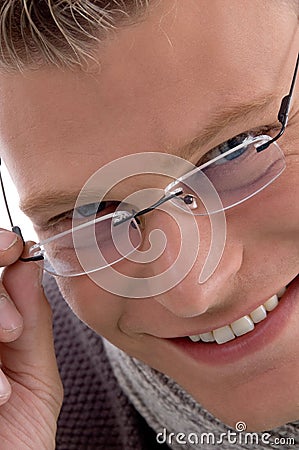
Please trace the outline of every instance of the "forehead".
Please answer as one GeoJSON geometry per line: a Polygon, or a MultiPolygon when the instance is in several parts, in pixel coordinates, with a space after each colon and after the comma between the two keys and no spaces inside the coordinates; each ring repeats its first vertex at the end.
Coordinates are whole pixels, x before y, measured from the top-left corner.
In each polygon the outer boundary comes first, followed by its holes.
{"type": "Polygon", "coordinates": [[[63,72],[56,69],[45,69],[20,75],[1,75],[0,80],[1,109],[0,114],[0,139],[1,151],[23,198],[41,189],[49,189],[54,183],[57,189],[79,189],[96,168],[114,159],[133,152],[169,151],[188,140],[200,127],[204,127],[220,107],[254,98],[258,92],[265,94],[281,90],[279,84],[287,50],[293,46],[296,17],[292,14],[281,21],[281,10],[272,3],[266,12],[265,1],[255,0],[248,2],[230,0],[228,9],[227,2],[216,1],[202,2],[195,1],[181,2],[166,0],[153,5],[142,22],[118,32],[99,47],[97,54],[99,64],[88,73],[63,72]]]}

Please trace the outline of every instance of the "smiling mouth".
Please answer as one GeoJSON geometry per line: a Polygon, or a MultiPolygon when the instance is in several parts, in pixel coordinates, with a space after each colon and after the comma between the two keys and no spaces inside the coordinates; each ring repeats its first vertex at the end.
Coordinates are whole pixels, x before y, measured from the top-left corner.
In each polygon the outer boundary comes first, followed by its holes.
{"type": "MultiPolygon", "coordinates": [[[[268,316],[279,304],[279,299],[283,296],[291,282],[287,286],[282,288],[274,295],[247,315],[244,316],[238,319],[233,322],[221,327],[202,334],[192,335],[188,336],[194,343],[198,342],[224,344],[248,333],[252,332],[255,328],[255,324],[266,320],[268,316]]],[[[291,280],[294,281],[298,276],[291,280]]]]}

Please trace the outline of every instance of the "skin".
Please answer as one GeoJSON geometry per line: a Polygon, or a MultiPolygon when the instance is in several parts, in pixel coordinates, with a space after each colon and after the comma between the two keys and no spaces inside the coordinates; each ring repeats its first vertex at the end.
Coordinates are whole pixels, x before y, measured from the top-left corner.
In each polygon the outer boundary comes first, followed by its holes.
{"type": "MultiPolygon", "coordinates": [[[[101,70],[92,69],[89,73],[61,71],[55,68],[0,76],[0,135],[1,153],[17,186],[22,203],[55,186],[57,190],[78,192],[96,169],[117,158],[134,153],[151,151],[176,153],[175,149],[192,139],[200,126],[205,127],[220,107],[253,100],[262,94],[274,97],[272,104],[250,118],[246,117],[222,129],[209,144],[200,146],[190,161],[195,164],[205,152],[241,132],[275,122],[281,98],[288,92],[299,45],[298,18],[293,9],[280,3],[255,0],[246,3],[235,0],[229,2],[209,1],[201,8],[197,1],[175,2],[166,0],[153,7],[140,24],[122,30],[98,49],[101,70]]],[[[275,340],[256,352],[221,368],[194,360],[170,346],[161,338],[188,335],[192,331],[205,332],[231,322],[252,310],[292,280],[299,271],[298,197],[299,141],[299,83],[296,84],[288,128],[281,142],[288,168],[273,184],[253,198],[227,212],[227,241],[222,260],[211,278],[201,286],[196,281],[208,249],[209,220],[201,221],[201,231],[205,237],[202,250],[192,270],[180,284],[166,293],[143,300],[121,298],[106,292],[85,276],[74,279],[58,279],[59,287],[75,313],[92,328],[125,351],[175,379],[197,400],[223,421],[231,425],[242,419],[252,431],[269,429],[299,418],[298,401],[299,390],[298,373],[299,306],[290,314],[289,323],[275,340]]],[[[171,238],[162,257],[145,267],[133,263],[128,270],[131,276],[154,276],[175,259],[178,241],[171,238]]],[[[26,325],[26,307],[19,306],[18,293],[8,276],[21,276],[30,289],[30,270],[36,270],[35,265],[18,263],[8,268],[3,282],[16,304],[26,325]]],[[[41,224],[57,214],[72,208],[72,203],[59,210],[54,207],[31,217],[41,238],[46,237],[41,224]]],[[[157,211],[146,218],[145,241],[151,228],[169,227],[167,216],[157,211]]],[[[51,360],[47,365],[47,376],[58,386],[55,363],[51,360]]],[[[113,192],[116,199],[133,191],[137,185],[132,183],[113,192]]],[[[158,180],[152,177],[138,179],[138,187],[156,186],[158,180]]],[[[51,339],[41,327],[40,336],[45,346],[51,347],[51,339]]],[[[62,401],[58,387],[54,398],[58,405],[62,401]]],[[[24,332],[19,331],[19,342],[27,343],[24,332]]],[[[17,255],[1,264],[6,265],[16,260],[17,255]]],[[[39,362],[40,354],[34,348],[35,359],[39,362]]],[[[40,407],[49,410],[40,399],[40,407]]],[[[42,383],[44,378],[34,375],[42,383]]],[[[55,407],[51,416],[55,420],[55,407]]]]}

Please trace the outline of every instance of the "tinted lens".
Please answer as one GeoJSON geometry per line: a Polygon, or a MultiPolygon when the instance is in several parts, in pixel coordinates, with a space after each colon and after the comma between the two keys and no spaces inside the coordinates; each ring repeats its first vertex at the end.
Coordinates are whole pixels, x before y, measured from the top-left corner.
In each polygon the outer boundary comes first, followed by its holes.
{"type": "Polygon", "coordinates": [[[42,251],[45,259],[39,263],[44,265],[44,269],[53,275],[66,276],[75,276],[95,271],[103,268],[122,260],[137,249],[141,242],[141,233],[138,225],[135,219],[131,219],[122,223],[115,225],[113,217],[107,219],[94,221],[84,225],[82,228],[78,227],[56,236],[56,237],[32,247],[29,256],[33,256],[42,251]]]}
{"type": "Polygon", "coordinates": [[[251,197],[267,186],[277,178],[285,168],[285,161],[283,153],[276,143],[271,144],[267,149],[259,153],[256,150],[257,147],[271,138],[267,136],[261,136],[248,143],[237,147],[235,151],[226,152],[223,156],[216,158],[211,164],[203,165],[202,169],[194,170],[177,181],[167,187],[166,192],[170,192],[179,187],[183,188],[185,201],[180,198],[172,200],[180,207],[196,215],[204,215],[213,213],[223,209],[227,209],[242,202],[251,197]],[[207,177],[216,190],[224,208],[219,208],[219,202],[213,200],[214,192],[204,178],[207,177]],[[205,203],[210,211],[206,209],[205,203]]]}

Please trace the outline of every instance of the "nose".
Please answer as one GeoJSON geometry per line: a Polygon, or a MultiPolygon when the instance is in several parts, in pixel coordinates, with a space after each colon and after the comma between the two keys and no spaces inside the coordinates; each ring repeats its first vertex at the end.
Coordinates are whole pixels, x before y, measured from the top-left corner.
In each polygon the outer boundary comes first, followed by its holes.
{"type": "Polygon", "coordinates": [[[233,282],[242,264],[243,249],[241,244],[234,236],[227,237],[225,248],[219,263],[212,275],[204,283],[199,283],[199,277],[208,256],[212,237],[210,219],[206,216],[188,217],[186,221],[181,220],[179,225],[183,224],[184,232],[166,212],[157,210],[147,215],[146,219],[143,244],[141,250],[146,250],[151,232],[158,229],[165,233],[167,241],[163,253],[151,263],[146,264],[146,269],[143,273],[145,277],[155,277],[170,268],[172,287],[165,291],[166,284],[161,283],[161,293],[155,294],[154,299],[175,315],[183,318],[201,315],[221,303],[232,289],[233,282]],[[199,241],[193,233],[190,220],[195,221],[199,232],[199,241]],[[194,263],[190,268],[190,256],[197,253],[194,263]],[[177,263],[179,254],[181,262],[177,263]]]}

